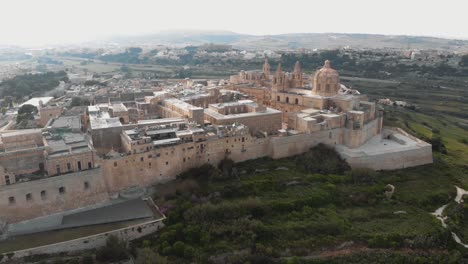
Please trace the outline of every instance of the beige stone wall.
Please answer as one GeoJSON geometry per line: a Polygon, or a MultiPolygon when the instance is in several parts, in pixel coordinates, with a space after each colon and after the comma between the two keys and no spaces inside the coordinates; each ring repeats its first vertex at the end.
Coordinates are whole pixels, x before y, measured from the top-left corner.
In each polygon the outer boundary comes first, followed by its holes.
{"type": "Polygon", "coordinates": [[[14,222],[63,211],[94,204],[105,201],[109,198],[105,184],[101,175],[101,169],[95,169],[76,173],[73,173],[47,178],[40,180],[14,184],[8,186],[0,187],[0,207],[1,217],[6,219],[10,222],[14,222]],[[14,203],[10,203],[10,197],[14,197],[14,203]],[[65,188],[62,194],[59,191],[61,187],[65,188]],[[89,183],[86,189],[85,182],[89,183]],[[30,199],[26,198],[30,193],[30,199]],[[41,195],[42,191],[46,192],[41,195]]]}
{"type": "Polygon", "coordinates": [[[4,167],[7,171],[13,175],[30,174],[36,172],[40,170],[40,164],[44,164],[44,147],[37,147],[39,148],[28,149],[10,152],[2,153],[0,155],[0,165],[4,167]]]}
{"type": "Polygon", "coordinates": [[[51,176],[65,173],[76,172],[83,170],[93,169],[95,167],[95,163],[96,155],[94,151],[87,151],[89,152],[71,154],[67,155],[54,157],[50,157],[50,156],[45,159],[45,169],[50,177],[51,176]],[[58,167],[60,171],[57,170],[58,167]]]}
{"type": "Polygon", "coordinates": [[[381,126],[382,122],[381,121],[382,117],[380,117],[364,125],[359,129],[353,130],[355,129],[345,128],[344,131],[344,144],[349,147],[352,148],[358,147],[365,143],[368,140],[379,133],[381,126]]]}
{"type": "Polygon", "coordinates": [[[345,152],[340,152],[340,154],[353,168],[356,167],[368,168],[376,170],[388,170],[401,169],[405,168],[418,166],[426,164],[430,164],[433,162],[432,153],[432,146],[428,144],[424,144],[426,145],[421,145],[417,148],[411,148],[394,152],[382,153],[374,155],[352,155],[345,152]]]}
{"type": "Polygon", "coordinates": [[[62,114],[63,108],[58,106],[54,107],[50,107],[40,108],[39,111],[39,119],[37,122],[37,123],[39,127],[43,127],[47,125],[47,124],[51,119],[56,118],[62,114]]]}
{"type": "Polygon", "coordinates": [[[331,145],[341,144],[343,139],[343,130],[340,128],[334,129],[312,133],[312,134],[307,133],[284,137],[279,137],[271,138],[272,152],[270,155],[272,158],[277,159],[291,156],[296,155],[303,153],[307,151],[314,146],[320,143],[331,145]]]}
{"type": "Polygon", "coordinates": [[[205,112],[205,119],[215,125],[228,125],[236,123],[240,123],[250,128],[248,129],[254,134],[259,131],[265,131],[269,134],[276,134],[278,130],[282,128],[282,112],[277,112],[269,114],[249,115],[244,115],[240,114],[236,115],[227,115],[220,119],[216,118],[205,112]]]}

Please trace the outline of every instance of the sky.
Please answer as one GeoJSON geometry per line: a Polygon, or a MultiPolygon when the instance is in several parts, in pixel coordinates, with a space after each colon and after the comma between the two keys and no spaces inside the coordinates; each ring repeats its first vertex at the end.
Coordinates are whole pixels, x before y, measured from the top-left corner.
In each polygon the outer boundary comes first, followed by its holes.
{"type": "Polygon", "coordinates": [[[136,35],[154,33],[169,30],[226,30],[246,34],[260,35],[290,33],[369,33],[376,34],[429,36],[468,39],[468,31],[467,0],[324,0],[289,0],[285,1],[269,0],[126,0],[0,0],[0,44],[23,45],[64,44],[82,42],[115,35],[136,35]]]}

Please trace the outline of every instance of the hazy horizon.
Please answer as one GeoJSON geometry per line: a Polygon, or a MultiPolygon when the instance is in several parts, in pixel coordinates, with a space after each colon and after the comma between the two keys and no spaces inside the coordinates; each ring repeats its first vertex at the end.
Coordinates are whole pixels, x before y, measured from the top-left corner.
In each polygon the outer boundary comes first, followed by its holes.
{"type": "Polygon", "coordinates": [[[250,1],[246,0],[228,1],[203,0],[199,1],[178,1],[166,2],[143,0],[123,1],[55,0],[30,1],[26,0],[4,0],[0,4],[1,9],[5,11],[0,18],[0,44],[30,46],[52,44],[68,44],[85,42],[112,36],[126,36],[150,34],[174,30],[229,31],[241,34],[256,35],[270,35],[300,33],[342,33],[423,36],[457,39],[468,39],[468,28],[465,27],[463,2],[458,0],[445,0],[441,6],[440,1],[405,1],[401,0],[387,1],[358,0],[354,1],[337,0],[332,2],[317,2],[294,0],[280,4],[269,1],[250,1]]]}

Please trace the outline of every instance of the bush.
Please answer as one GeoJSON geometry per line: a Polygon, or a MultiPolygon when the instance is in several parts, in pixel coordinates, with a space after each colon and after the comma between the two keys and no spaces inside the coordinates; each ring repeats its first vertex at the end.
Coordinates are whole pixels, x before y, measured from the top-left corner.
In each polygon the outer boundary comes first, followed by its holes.
{"type": "Polygon", "coordinates": [[[375,179],[377,174],[374,170],[366,168],[356,168],[351,170],[346,173],[351,179],[353,183],[358,184],[364,183],[367,184],[371,184],[375,183],[375,179]]]}
{"type": "Polygon", "coordinates": [[[335,174],[341,174],[345,171],[350,169],[350,167],[346,161],[340,157],[340,156],[334,149],[323,144],[320,144],[303,154],[296,157],[296,166],[303,171],[307,173],[335,174]]]}
{"type": "Polygon", "coordinates": [[[104,247],[102,247],[97,251],[96,255],[96,259],[100,261],[114,262],[124,260],[128,258],[128,252],[126,247],[126,243],[123,241],[119,240],[119,238],[113,235],[109,236],[104,247]]]}
{"type": "Polygon", "coordinates": [[[94,264],[94,260],[92,256],[90,255],[85,255],[84,257],[83,255],[82,264],[94,264]]]}

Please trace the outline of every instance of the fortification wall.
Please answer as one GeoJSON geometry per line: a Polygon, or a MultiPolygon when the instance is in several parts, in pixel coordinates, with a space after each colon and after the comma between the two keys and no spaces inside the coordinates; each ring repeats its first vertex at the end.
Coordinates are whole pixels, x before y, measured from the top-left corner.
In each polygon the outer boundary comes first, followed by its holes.
{"type": "Polygon", "coordinates": [[[344,144],[351,148],[355,148],[360,146],[366,142],[368,140],[379,133],[379,125],[381,121],[382,117],[380,117],[366,124],[360,129],[356,130],[350,129],[344,129],[344,140],[345,138],[344,144]]]}
{"type": "Polygon", "coordinates": [[[104,246],[106,243],[107,239],[110,235],[114,235],[125,241],[130,241],[148,235],[157,231],[164,226],[161,218],[157,220],[132,226],[95,235],[67,241],[59,243],[23,250],[12,252],[13,254],[9,259],[6,253],[0,263],[6,263],[10,261],[18,260],[19,261],[25,257],[43,254],[56,254],[64,252],[77,252],[85,250],[98,248],[104,246]]]}
{"type": "Polygon", "coordinates": [[[109,199],[106,186],[101,174],[101,169],[95,169],[57,176],[34,181],[19,183],[2,187],[0,189],[0,216],[10,222],[15,222],[40,216],[56,213],[105,201],[109,199]],[[64,188],[62,193],[59,189],[64,188]]]}
{"type": "Polygon", "coordinates": [[[432,153],[432,146],[426,143],[426,145],[421,145],[417,148],[410,148],[393,152],[389,152],[370,155],[363,153],[360,155],[351,155],[345,152],[340,153],[343,158],[354,168],[358,167],[369,168],[376,170],[390,170],[407,168],[426,164],[430,164],[433,162],[432,153]]]}
{"type": "Polygon", "coordinates": [[[308,133],[295,135],[284,137],[275,137],[271,138],[272,152],[270,156],[275,159],[277,159],[297,155],[303,153],[307,151],[314,146],[320,143],[331,145],[341,144],[343,137],[343,130],[340,128],[330,130],[317,132],[312,134],[308,134],[308,133]]]}

